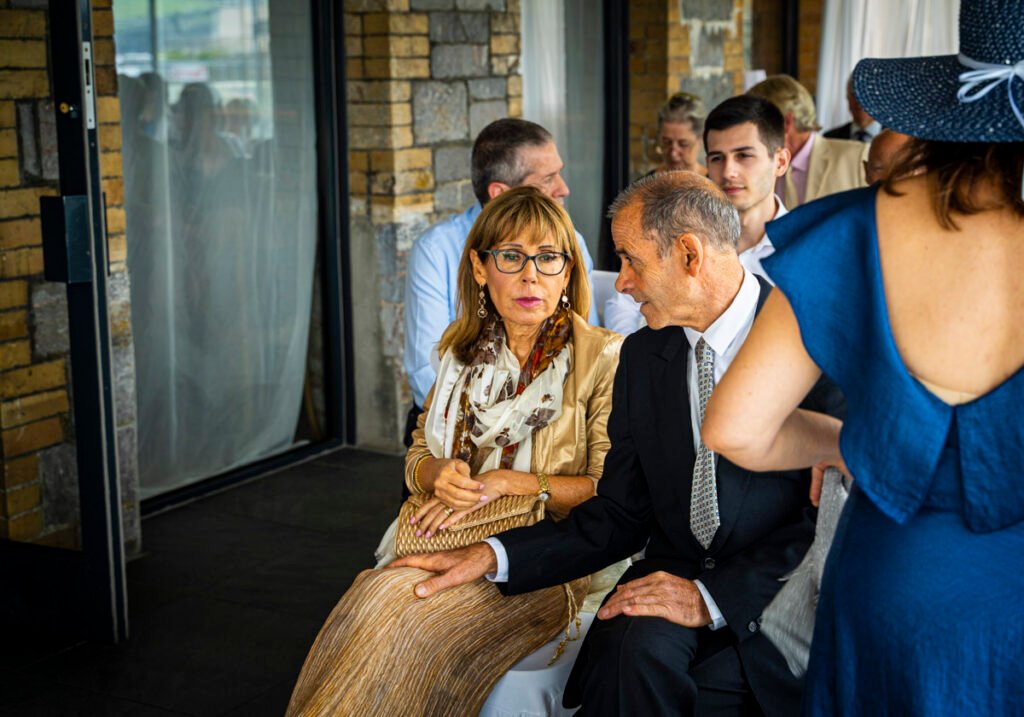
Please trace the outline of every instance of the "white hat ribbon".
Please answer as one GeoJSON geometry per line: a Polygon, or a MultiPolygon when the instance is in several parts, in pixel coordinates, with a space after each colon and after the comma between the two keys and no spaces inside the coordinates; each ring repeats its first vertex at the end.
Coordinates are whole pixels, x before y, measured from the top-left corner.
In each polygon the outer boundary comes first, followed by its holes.
{"type": "Polygon", "coordinates": [[[1020,124],[1024,127],[1024,114],[1016,103],[1013,93],[1013,83],[1015,79],[1024,82],[1024,59],[1014,65],[978,62],[960,53],[958,60],[961,64],[974,69],[959,74],[960,83],[964,83],[957,93],[958,99],[962,102],[969,103],[980,99],[1005,81],[1007,86],[1008,96],[1011,107],[1020,124]]]}
{"type": "MultiPolygon", "coordinates": [[[[1016,79],[1024,83],[1024,59],[1013,65],[979,62],[966,56],[961,53],[958,57],[960,64],[974,69],[959,74],[959,81],[963,84],[957,94],[958,100],[963,103],[973,102],[980,99],[1005,81],[1010,105],[1021,126],[1024,127],[1024,115],[1015,100],[1013,92],[1013,83],[1016,79]]],[[[1024,177],[1022,177],[1021,198],[1024,199],[1024,177]]]]}

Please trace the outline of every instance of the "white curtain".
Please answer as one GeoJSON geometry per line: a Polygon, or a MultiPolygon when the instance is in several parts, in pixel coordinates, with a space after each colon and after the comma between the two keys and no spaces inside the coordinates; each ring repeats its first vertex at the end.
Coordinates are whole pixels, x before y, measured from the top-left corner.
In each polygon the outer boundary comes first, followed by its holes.
{"type": "Polygon", "coordinates": [[[563,174],[571,193],[565,203],[574,223],[587,242],[592,256],[596,256],[603,214],[602,199],[604,163],[604,81],[603,20],[600,4],[587,0],[523,0],[521,7],[522,35],[521,71],[523,78],[523,117],[544,126],[554,137],[565,165],[563,174]]]}
{"type": "Polygon", "coordinates": [[[850,121],[846,100],[846,83],[859,59],[955,54],[958,50],[958,17],[960,0],[826,0],[823,23],[817,85],[817,104],[819,123],[827,129],[850,121]]]}
{"type": "MultiPolygon", "coordinates": [[[[309,4],[265,0],[249,4],[208,2],[201,18],[176,17],[175,11],[156,18],[162,49],[153,71],[132,76],[132,55],[122,55],[120,86],[128,254],[136,364],[140,484],[143,497],[153,496],[292,447],[303,397],[317,237],[316,145],[309,4]],[[175,62],[176,45],[206,45],[208,62],[175,62]]],[[[125,46],[134,36],[125,30],[125,46]]]]}
{"type": "Polygon", "coordinates": [[[560,148],[566,136],[565,118],[566,90],[565,35],[565,9],[563,0],[524,0],[521,6],[522,40],[521,69],[523,80],[523,117],[544,126],[554,137],[560,148]]]}

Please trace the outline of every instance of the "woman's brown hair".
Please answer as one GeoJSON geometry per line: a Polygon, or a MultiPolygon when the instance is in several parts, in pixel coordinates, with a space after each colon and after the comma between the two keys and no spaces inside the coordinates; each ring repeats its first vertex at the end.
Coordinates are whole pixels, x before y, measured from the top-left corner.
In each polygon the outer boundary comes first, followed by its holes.
{"type": "Polygon", "coordinates": [[[883,182],[883,188],[888,194],[898,196],[902,193],[896,189],[897,180],[922,172],[927,173],[933,183],[932,197],[935,215],[945,229],[958,229],[954,214],[969,215],[992,209],[1009,207],[1019,216],[1024,217],[1024,200],[1022,196],[1022,176],[1024,172],[1024,143],[966,143],[944,142],[913,139],[898,152],[883,182]],[[976,190],[985,183],[995,190],[996,202],[980,200],[976,190]]]}
{"type": "MultiPolygon", "coordinates": [[[[535,187],[525,186],[505,191],[487,203],[470,230],[458,269],[457,317],[443,335],[438,350],[442,356],[449,347],[463,363],[471,360],[471,350],[487,319],[477,316],[479,288],[474,278],[471,256],[474,252],[486,263],[494,258],[478,253],[492,248],[504,241],[514,239],[527,243],[554,243],[571,256],[565,270],[571,272],[566,292],[573,311],[584,317],[589,315],[591,298],[585,267],[572,222],[564,208],[535,187]]],[[[489,314],[497,311],[485,290],[485,306],[489,314]]]]}

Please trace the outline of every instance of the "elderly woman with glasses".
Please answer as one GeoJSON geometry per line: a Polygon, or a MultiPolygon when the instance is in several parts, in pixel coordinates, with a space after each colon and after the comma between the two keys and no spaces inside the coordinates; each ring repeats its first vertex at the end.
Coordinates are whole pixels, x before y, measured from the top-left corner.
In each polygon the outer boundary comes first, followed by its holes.
{"type": "Polygon", "coordinates": [[[705,177],[708,171],[700,162],[704,121],[704,112],[702,100],[695,95],[684,92],[673,94],[659,110],[657,118],[656,148],[660,158],[660,164],[653,172],[684,170],[695,172],[705,177]]]}
{"type": "MultiPolygon", "coordinates": [[[[586,323],[591,298],[573,228],[565,209],[534,187],[520,187],[505,192],[486,205],[469,234],[459,268],[459,315],[439,342],[440,366],[406,458],[405,479],[412,494],[433,494],[412,519],[420,536],[437,536],[490,502],[507,495],[541,496],[549,515],[558,520],[595,492],[609,444],[606,428],[622,336],[586,323]]],[[[367,714],[477,714],[497,680],[515,663],[553,638],[567,624],[566,612],[590,591],[596,605],[626,566],[618,565],[577,583],[504,598],[493,583],[480,579],[425,602],[414,598],[413,587],[425,574],[409,567],[360,573],[326,622],[310,652],[292,696],[288,715],[367,714]]],[[[394,523],[377,552],[382,566],[394,557],[394,523]]]]}

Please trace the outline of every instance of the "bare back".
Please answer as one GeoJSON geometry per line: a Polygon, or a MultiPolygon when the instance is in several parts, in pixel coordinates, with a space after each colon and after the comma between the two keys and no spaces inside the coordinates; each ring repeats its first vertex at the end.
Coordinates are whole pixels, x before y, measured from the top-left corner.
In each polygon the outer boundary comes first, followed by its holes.
{"type": "Polygon", "coordinates": [[[969,216],[954,216],[960,230],[943,229],[932,208],[927,177],[915,177],[898,183],[903,196],[892,196],[879,190],[876,209],[880,261],[890,326],[898,350],[908,371],[948,404],[962,403],[992,390],[1024,366],[1024,221],[1008,210],[995,210],[969,216]]]}

